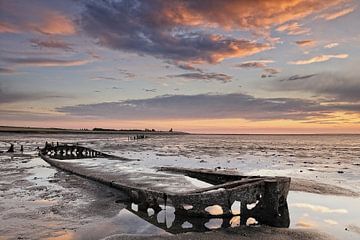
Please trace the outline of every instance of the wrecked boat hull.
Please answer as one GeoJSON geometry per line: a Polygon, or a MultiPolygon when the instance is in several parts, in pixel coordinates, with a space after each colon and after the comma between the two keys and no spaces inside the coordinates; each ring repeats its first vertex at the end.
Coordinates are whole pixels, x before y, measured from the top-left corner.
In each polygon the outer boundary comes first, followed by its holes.
{"type": "Polygon", "coordinates": [[[110,174],[104,174],[91,171],[83,167],[75,167],[67,162],[61,161],[63,159],[85,158],[94,157],[115,158],[118,160],[126,161],[130,160],[102,153],[85,147],[73,145],[62,145],[60,146],[47,146],[39,151],[40,157],[50,164],[58,168],[83,177],[99,182],[118,189],[127,193],[130,197],[131,201],[138,205],[139,211],[145,211],[150,208],[157,212],[161,210],[161,202],[165,204],[171,204],[175,209],[176,214],[187,216],[211,218],[209,217],[228,217],[240,215],[240,224],[244,226],[249,218],[253,218],[260,223],[276,227],[289,227],[290,222],[287,201],[286,201],[290,185],[290,178],[282,177],[243,176],[232,173],[227,173],[205,169],[167,168],[159,168],[158,171],[180,174],[201,180],[214,185],[214,186],[186,192],[172,192],[155,190],[148,186],[144,187],[138,182],[132,182],[127,179],[110,174]],[[208,209],[215,206],[218,211],[213,212],[208,209]]]}

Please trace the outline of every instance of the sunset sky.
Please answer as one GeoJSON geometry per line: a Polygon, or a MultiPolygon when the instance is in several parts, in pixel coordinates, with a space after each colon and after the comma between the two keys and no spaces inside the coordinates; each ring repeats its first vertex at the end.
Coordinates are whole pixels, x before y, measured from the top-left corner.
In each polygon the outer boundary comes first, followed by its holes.
{"type": "Polygon", "coordinates": [[[0,125],[77,128],[153,128],[161,130],[171,129],[201,133],[360,133],[360,1],[354,0],[190,0],[186,1],[150,0],[108,0],[104,1],[58,0],[0,0],[0,125]]]}

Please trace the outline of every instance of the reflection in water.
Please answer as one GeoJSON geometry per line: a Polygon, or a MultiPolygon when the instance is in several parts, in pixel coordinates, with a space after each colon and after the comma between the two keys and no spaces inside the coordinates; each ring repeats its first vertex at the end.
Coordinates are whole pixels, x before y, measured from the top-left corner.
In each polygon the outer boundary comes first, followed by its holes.
{"type": "Polygon", "coordinates": [[[359,239],[360,233],[358,233],[348,226],[352,224],[358,225],[360,221],[360,210],[359,206],[360,202],[360,198],[328,195],[323,195],[300,192],[289,192],[288,199],[291,212],[291,223],[290,228],[309,228],[323,232],[325,232],[341,240],[348,240],[359,239]]]}
{"type": "Polygon", "coordinates": [[[153,216],[155,213],[154,209],[150,208],[148,208],[147,211],[149,217],[153,216]]]}
{"type": "Polygon", "coordinates": [[[157,213],[157,219],[158,223],[165,223],[167,228],[170,228],[172,225],[175,219],[175,208],[174,208],[170,206],[165,206],[162,210],[157,213]]]}
{"type": "MultiPolygon", "coordinates": [[[[98,239],[102,239],[109,236],[117,234],[121,234],[126,233],[126,234],[145,235],[169,235],[166,231],[156,226],[138,215],[137,213],[142,211],[134,212],[129,205],[128,209],[121,209],[117,215],[111,218],[98,221],[88,225],[76,230],[72,239],[77,240],[98,239]]],[[[156,216],[152,215],[151,219],[156,219],[156,216]]],[[[147,212],[143,215],[147,217],[147,212]]]]}
{"type": "Polygon", "coordinates": [[[299,220],[296,224],[297,227],[304,228],[312,228],[316,226],[316,223],[311,220],[307,218],[301,218],[303,219],[299,219],[299,220]]]}
{"type": "Polygon", "coordinates": [[[208,219],[210,220],[204,224],[206,228],[210,229],[210,230],[214,229],[218,229],[221,228],[221,227],[223,223],[223,219],[219,218],[210,218],[212,219],[208,219]]]}
{"type": "Polygon", "coordinates": [[[138,210],[138,205],[134,203],[133,204],[132,202],[131,207],[132,210],[137,212],[138,210]]]}
{"type": "Polygon", "coordinates": [[[38,200],[34,200],[33,203],[39,205],[53,205],[57,203],[57,202],[56,200],[40,199],[36,199],[38,200]]]}
{"type": "Polygon", "coordinates": [[[325,219],[324,222],[331,225],[336,225],[339,223],[337,221],[330,219],[325,219]]]}
{"type": "Polygon", "coordinates": [[[214,206],[209,206],[205,208],[205,211],[209,212],[212,215],[221,215],[223,214],[223,210],[221,206],[217,205],[212,205],[214,206]]]}
{"type": "Polygon", "coordinates": [[[259,202],[258,199],[255,203],[247,204],[247,209],[250,210],[256,207],[256,206],[259,202]]]}
{"type": "Polygon", "coordinates": [[[349,212],[345,209],[331,209],[327,207],[319,205],[315,205],[306,203],[295,203],[290,205],[293,207],[302,208],[304,208],[309,209],[315,212],[324,213],[336,213],[345,214],[349,212]]]}
{"type": "Polygon", "coordinates": [[[186,221],[180,226],[184,229],[189,229],[193,227],[193,225],[187,221],[186,221]]]}
{"type": "Polygon", "coordinates": [[[183,207],[186,211],[187,210],[193,209],[193,206],[188,204],[184,204],[183,207]]]}
{"type": "Polygon", "coordinates": [[[234,215],[240,215],[241,211],[241,202],[236,200],[235,200],[231,206],[231,213],[234,215]]]}
{"type": "MultiPolygon", "coordinates": [[[[209,206],[205,210],[215,216],[211,218],[201,217],[196,217],[180,214],[176,214],[174,206],[161,204],[158,210],[151,208],[144,210],[141,208],[134,210],[134,203],[128,204],[126,208],[128,211],[143,219],[157,227],[174,234],[188,232],[203,232],[221,228],[238,227],[242,225],[247,226],[261,224],[259,220],[251,216],[251,210],[245,210],[243,219],[240,214],[234,214],[236,213],[240,213],[240,202],[235,200],[232,206],[232,215],[228,216],[220,216],[217,214],[223,214],[223,209],[218,205],[209,206]]],[[[280,224],[285,224],[286,228],[289,224],[289,215],[285,215],[283,216],[286,221],[280,218],[274,218],[274,224],[285,227],[280,224]],[[280,219],[278,223],[276,223],[277,219],[280,219]]],[[[288,211],[284,212],[288,213],[288,211]]]]}
{"type": "Polygon", "coordinates": [[[54,233],[55,237],[52,237],[46,239],[48,240],[73,240],[74,238],[74,233],[72,232],[63,231],[59,231],[54,233]]]}
{"type": "Polygon", "coordinates": [[[235,216],[230,219],[230,223],[231,227],[236,227],[240,226],[240,216],[235,216]]]}
{"type": "Polygon", "coordinates": [[[247,219],[246,224],[247,226],[254,225],[258,224],[258,221],[254,218],[251,217],[247,219]]]}

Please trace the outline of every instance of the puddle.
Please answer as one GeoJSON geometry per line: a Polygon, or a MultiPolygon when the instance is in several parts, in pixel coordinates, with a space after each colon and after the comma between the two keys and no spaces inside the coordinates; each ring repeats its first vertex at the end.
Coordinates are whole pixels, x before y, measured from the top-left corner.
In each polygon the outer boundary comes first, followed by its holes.
{"type": "Polygon", "coordinates": [[[319,230],[335,237],[338,239],[349,240],[356,239],[360,239],[360,233],[353,230],[360,227],[360,198],[345,197],[328,195],[322,195],[300,192],[289,192],[288,201],[291,219],[290,224],[290,228],[303,228],[319,230]]]}
{"type": "Polygon", "coordinates": [[[27,167],[33,167],[27,171],[31,175],[25,179],[29,181],[35,183],[35,185],[39,185],[46,186],[53,185],[50,180],[54,178],[55,173],[59,172],[58,171],[40,158],[32,158],[28,163],[24,164],[27,167]]]}
{"type": "MultiPolygon", "coordinates": [[[[120,210],[118,215],[104,222],[91,224],[79,229],[72,235],[73,239],[84,239],[90,236],[94,239],[100,238],[115,234],[135,234],[154,235],[175,234],[187,232],[204,232],[224,228],[232,228],[244,225],[248,226],[252,225],[261,226],[256,219],[250,217],[245,220],[241,220],[241,215],[228,218],[223,218],[216,216],[212,218],[192,218],[184,216],[176,215],[172,206],[161,206],[162,210],[155,212],[152,208],[144,212],[139,210],[135,204],[131,203],[125,208],[120,210]]],[[[360,211],[358,207],[360,203],[360,198],[343,197],[315,194],[300,192],[289,192],[288,200],[290,215],[290,228],[299,229],[310,229],[326,233],[331,235],[338,239],[350,240],[360,238],[359,226],[360,217],[360,211]]]]}
{"type": "Polygon", "coordinates": [[[199,188],[205,188],[213,186],[213,185],[203,181],[199,180],[198,179],[187,176],[185,176],[183,177],[193,185],[199,188]]]}
{"type": "MultiPolygon", "coordinates": [[[[117,234],[152,235],[169,235],[164,229],[160,228],[136,215],[127,209],[121,209],[118,214],[114,217],[104,221],[88,225],[81,228],[74,232],[71,239],[101,239],[105,237],[117,234]]],[[[153,216],[152,219],[156,219],[156,216],[153,216]]]]}

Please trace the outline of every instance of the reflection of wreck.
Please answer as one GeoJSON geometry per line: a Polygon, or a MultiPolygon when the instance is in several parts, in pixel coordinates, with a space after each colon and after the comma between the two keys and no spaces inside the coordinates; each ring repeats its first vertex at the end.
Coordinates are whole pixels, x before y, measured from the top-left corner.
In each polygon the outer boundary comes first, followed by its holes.
{"type": "Polygon", "coordinates": [[[117,171],[109,172],[102,172],[93,168],[87,168],[65,160],[65,159],[102,158],[124,160],[128,159],[102,153],[88,148],[75,145],[46,145],[39,153],[42,158],[49,163],[59,168],[73,173],[108,185],[126,192],[137,207],[137,214],[145,218],[150,209],[156,214],[161,211],[160,205],[171,205],[174,209],[176,216],[184,216],[175,220],[172,228],[174,233],[181,232],[183,222],[179,219],[187,218],[190,225],[204,226],[204,223],[198,224],[190,218],[217,218],[227,219],[222,224],[231,226],[231,219],[236,217],[240,225],[248,224],[250,218],[262,224],[278,227],[288,227],[290,222],[286,198],[289,190],[290,178],[280,177],[243,176],[232,173],[202,169],[192,169],[163,167],[157,169],[156,173],[138,173],[117,171]],[[208,183],[206,187],[184,189],[185,182],[181,183],[185,177],[208,183]],[[163,187],[173,184],[172,188],[163,187]]]}

